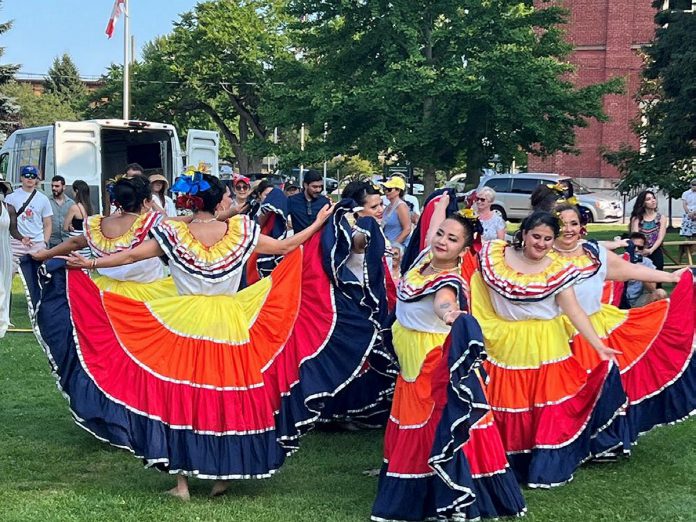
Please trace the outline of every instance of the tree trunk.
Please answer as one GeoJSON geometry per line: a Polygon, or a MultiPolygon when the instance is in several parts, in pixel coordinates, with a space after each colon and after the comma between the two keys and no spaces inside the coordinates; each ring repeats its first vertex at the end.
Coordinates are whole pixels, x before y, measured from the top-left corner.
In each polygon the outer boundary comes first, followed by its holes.
{"type": "Polygon", "coordinates": [[[467,163],[466,174],[467,172],[466,186],[472,188],[478,187],[480,181],[482,168],[485,166],[487,159],[485,152],[482,147],[473,147],[468,149],[467,154],[467,158],[466,165],[467,163]]]}
{"type": "Polygon", "coordinates": [[[428,166],[424,168],[423,182],[424,186],[424,190],[423,197],[426,198],[435,190],[435,178],[436,170],[434,166],[428,166]]]}

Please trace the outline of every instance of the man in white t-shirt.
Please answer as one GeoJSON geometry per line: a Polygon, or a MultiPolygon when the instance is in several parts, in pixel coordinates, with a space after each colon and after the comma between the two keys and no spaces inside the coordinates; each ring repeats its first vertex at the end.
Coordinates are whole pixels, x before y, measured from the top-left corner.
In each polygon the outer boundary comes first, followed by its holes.
{"type": "Polygon", "coordinates": [[[30,238],[32,243],[28,246],[11,237],[11,246],[13,254],[13,272],[17,271],[19,260],[23,255],[46,248],[52,232],[52,208],[48,198],[36,189],[39,182],[39,173],[37,168],[33,166],[23,166],[20,172],[21,187],[6,197],[6,202],[14,207],[17,213],[17,227],[20,234],[30,238]]]}

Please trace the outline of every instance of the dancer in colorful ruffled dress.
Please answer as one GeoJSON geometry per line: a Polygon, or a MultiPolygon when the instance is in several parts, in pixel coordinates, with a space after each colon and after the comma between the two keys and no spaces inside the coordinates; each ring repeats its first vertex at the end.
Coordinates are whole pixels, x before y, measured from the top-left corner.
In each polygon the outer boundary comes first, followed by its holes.
{"type": "MultiPolygon", "coordinates": [[[[75,421],[103,441],[128,449],[150,465],[180,475],[172,494],[188,500],[187,476],[219,480],[269,477],[298,446],[298,437],[318,419],[323,401],[352,380],[359,372],[368,354],[344,345],[340,354],[324,344],[334,328],[336,315],[332,303],[324,298],[331,291],[321,287],[321,260],[295,248],[317,231],[332,211],[327,205],[310,228],[282,242],[259,234],[258,226],[246,216],[236,216],[223,223],[216,220],[214,213],[227,211],[231,201],[227,188],[216,178],[198,173],[189,178],[179,178],[175,190],[186,193],[196,211],[190,224],[168,220],[151,229],[154,238],[131,250],[89,260],[72,253],[69,264],[81,268],[113,267],[166,255],[179,296],[141,301],[108,292],[101,292],[81,270],[53,269],[42,283],[40,294],[35,300],[37,336],[45,347],[64,393],[68,396],[75,421]],[[245,262],[253,250],[286,257],[270,276],[234,295],[245,262]]],[[[320,239],[316,235],[308,243],[308,249],[320,239]]],[[[218,482],[214,494],[227,487],[218,482]]]]}
{"type": "MultiPolygon", "coordinates": [[[[275,239],[281,240],[287,238],[287,197],[279,188],[263,185],[267,182],[262,181],[255,191],[255,197],[257,209],[250,217],[254,217],[260,226],[261,233],[275,239]]],[[[246,278],[246,285],[253,284],[263,277],[267,277],[282,260],[282,256],[259,255],[254,252],[247,263],[246,278]]]]}
{"type": "MultiPolygon", "coordinates": [[[[599,244],[582,240],[583,225],[576,205],[562,204],[555,208],[562,225],[561,233],[554,243],[554,249],[586,274],[574,286],[579,302],[605,344],[622,352],[617,358],[623,384],[630,403],[628,414],[631,440],[655,426],[681,420],[696,411],[696,363],[693,358],[696,299],[693,276],[689,268],[672,273],[649,269],[639,264],[631,264],[599,244]],[[676,283],[675,287],[669,299],[651,303],[643,307],[621,310],[609,304],[601,304],[602,289],[606,280],[617,281],[635,280],[659,283],[676,283]]],[[[575,357],[588,371],[600,364],[600,359],[584,337],[575,333],[572,344],[575,357]]]]}
{"type": "Polygon", "coordinates": [[[572,286],[583,272],[551,250],[560,229],[557,218],[547,212],[535,212],[523,221],[513,248],[498,240],[485,243],[480,254],[480,269],[471,276],[472,312],[482,327],[488,359],[484,363],[489,379],[486,391],[509,459],[520,482],[535,487],[551,487],[569,481],[577,467],[587,458],[612,450],[622,443],[621,433],[613,432],[615,420],[625,409],[627,402],[616,366],[609,362],[620,353],[604,346],[576,299],[572,286]],[[563,310],[603,361],[590,373],[573,357],[568,341],[573,329],[561,314],[563,310]]]}
{"type": "MultiPolygon", "coordinates": [[[[96,215],[88,217],[84,223],[84,235],[75,235],[51,249],[41,251],[31,255],[35,260],[42,261],[87,248],[95,259],[135,248],[149,238],[152,228],[161,222],[163,217],[161,213],[151,211],[152,194],[149,182],[142,175],[130,178],[122,177],[109,186],[111,204],[121,211],[106,217],[96,215]]],[[[145,300],[176,295],[176,289],[171,279],[165,277],[164,265],[159,258],[141,260],[129,265],[97,269],[98,275],[93,278],[95,284],[102,290],[113,292],[135,299],[145,300]]]]}
{"type": "Polygon", "coordinates": [[[470,222],[456,213],[444,220],[450,197],[440,194],[423,215],[431,222],[427,235],[429,247],[424,250],[399,282],[396,321],[392,327],[393,343],[400,366],[390,418],[385,436],[384,463],[380,476],[377,496],[372,512],[372,519],[378,521],[394,520],[413,521],[462,517],[467,520],[483,517],[518,515],[525,511],[525,504],[516,480],[508,465],[504,450],[484,395],[478,369],[483,353],[481,331],[476,321],[467,312],[466,284],[460,275],[459,259],[471,241],[474,230],[470,222]]]}
{"type": "Polygon", "coordinates": [[[389,325],[388,289],[391,276],[385,256],[386,248],[385,239],[379,224],[383,213],[383,205],[380,191],[367,182],[354,181],[347,185],[332,218],[322,232],[322,252],[325,270],[335,290],[334,297],[339,318],[351,325],[349,342],[357,343],[356,332],[370,332],[370,336],[363,339],[370,345],[370,354],[358,378],[329,401],[322,412],[322,420],[341,422],[345,429],[383,426],[387,419],[397,372],[394,357],[384,346],[384,337],[389,325]]]}

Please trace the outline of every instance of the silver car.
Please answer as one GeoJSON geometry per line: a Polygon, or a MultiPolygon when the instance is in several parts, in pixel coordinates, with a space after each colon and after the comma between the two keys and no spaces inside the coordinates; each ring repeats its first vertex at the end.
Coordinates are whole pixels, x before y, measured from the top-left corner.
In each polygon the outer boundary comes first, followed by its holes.
{"type": "Polygon", "coordinates": [[[478,188],[489,187],[496,191],[496,198],[490,209],[499,213],[503,219],[522,219],[530,213],[531,209],[530,196],[540,184],[554,184],[566,179],[572,184],[574,195],[578,199],[579,206],[587,210],[592,222],[613,221],[620,219],[623,214],[622,201],[593,192],[570,177],[549,173],[518,173],[516,174],[498,174],[482,178],[478,188]]]}

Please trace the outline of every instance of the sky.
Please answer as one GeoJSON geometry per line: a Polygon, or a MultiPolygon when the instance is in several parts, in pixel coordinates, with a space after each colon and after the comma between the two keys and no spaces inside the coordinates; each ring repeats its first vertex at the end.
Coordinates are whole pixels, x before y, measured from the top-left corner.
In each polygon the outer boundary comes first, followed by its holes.
{"type": "MultiPolygon", "coordinates": [[[[0,63],[21,64],[19,76],[30,74],[44,76],[55,58],[66,52],[70,55],[84,78],[100,76],[111,63],[123,63],[123,16],[119,19],[112,39],[106,38],[105,29],[113,8],[114,0],[3,0],[0,9],[0,22],[13,20],[12,28],[0,36],[0,47],[5,48],[0,63]]],[[[157,36],[169,33],[175,20],[179,20],[179,14],[190,10],[196,5],[197,0],[129,0],[130,32],[135,38],[138,55],[143,45],[157,36]]]]}

